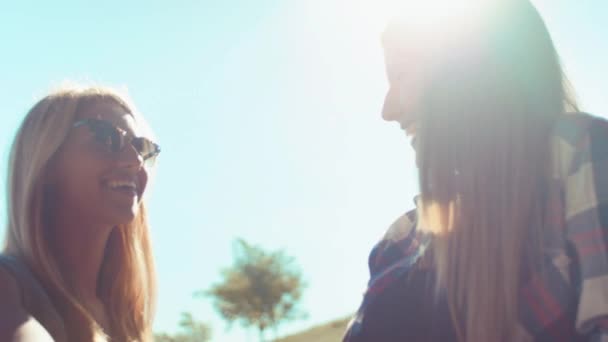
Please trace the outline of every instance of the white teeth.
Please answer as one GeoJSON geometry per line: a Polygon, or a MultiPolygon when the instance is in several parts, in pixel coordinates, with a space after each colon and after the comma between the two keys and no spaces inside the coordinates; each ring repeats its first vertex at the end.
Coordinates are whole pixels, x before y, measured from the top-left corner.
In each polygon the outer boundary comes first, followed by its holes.
{"type": "Polygon", "coordinates": [[[108,181],[106,184],[111,188],[130,187],[128,188],[136,189],[136,183],[133,181],[117,180],[113,180],[115,181],[108,181]]]}

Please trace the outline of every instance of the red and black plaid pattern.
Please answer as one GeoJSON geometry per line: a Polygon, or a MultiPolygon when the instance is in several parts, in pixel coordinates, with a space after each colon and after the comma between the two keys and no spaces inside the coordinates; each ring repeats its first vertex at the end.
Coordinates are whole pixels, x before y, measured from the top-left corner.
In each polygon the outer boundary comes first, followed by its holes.
{"type": "MultiPolygon", "coordinates": [[[[521,324],[532,341],[575,341],[608,342],[608,121],[583,113],[565,115],[556,123],[553,136],[553,178],[547,191],[545,262],[543,270],[528,276],[520,289],[520,310],[521,324]]],[[[446,314],[446,306],[441,299],[434,300],[425,298],[429,291],[413,287],[432,287],[432,277],[427,276],[423,281],[413,280],[414,267],[432,242],[432,237],[416,231],[416,211],[412,210],[400,218],[391,226],[382,240],[373,248],[369,258],[370,278],[361,306],[349,325],[344,338],[344,342],[418,340],[418,336],[424,336],[429,340],[447,341],[453,338],[451,323],[446,314]],[[445,330],[428,334],[416,332],[416,330],[445,330]],[[430,319],[434,325],[425,324],[430,319]]]]}

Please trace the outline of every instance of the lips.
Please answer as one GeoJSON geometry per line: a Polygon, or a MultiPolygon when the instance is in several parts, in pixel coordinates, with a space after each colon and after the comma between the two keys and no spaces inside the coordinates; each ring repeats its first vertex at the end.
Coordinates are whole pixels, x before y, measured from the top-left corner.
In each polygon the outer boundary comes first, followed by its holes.
{"type": "Polygon", "coordinates": [[[402,122],[401,127],[406,133],[406,135],[410,136],[414,136],[416,133],[416,123],[412,121],[404,123],[403,124],[402,122]]]}
{"type": "Polygon", "coordinates": [[[138,196],[139,192],[139,188],[138,183],[136,179],[130,178],[116,178],[114,179],[109,179],[102,182],[103,187],[113,192],[114,192],[133,197],[138,196]]]}

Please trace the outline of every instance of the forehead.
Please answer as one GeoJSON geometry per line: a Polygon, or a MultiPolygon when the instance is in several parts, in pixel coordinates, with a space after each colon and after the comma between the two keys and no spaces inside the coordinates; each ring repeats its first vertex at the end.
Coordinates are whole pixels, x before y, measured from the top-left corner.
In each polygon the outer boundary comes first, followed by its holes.
{"type": "Polygon", "coordinates": [[[422,36],[418,36],[409,32],[396,31],[398,32],[386,30],[381,38],[381,41],[385,56],[391,59],[405,59],[411,64],[412,60],[418,63],[423,63],[434,54],[436,47],[435,41],[428,39],[422,36]]]}
{"type": "Polygon", "coordinates": [[[425,37],[413,35],[407,32],[402,32],[393,28],[389,28],[383,35],[382,40],[386,70],[390,76],[393,74],[404,74],[410,77],[431,77],[439,67],[447,62],[451,58],[448,51],[442,48],[440,43],[435,39],[431,39],[425,40],[425,37]]]}
{"type": "Polygon", "coordinates": [[[100,99],[96,100],[90,101],[83,105],[79,111],[77,119],[83,119],[92,118],[107,121],[115,126],[124,130],[130,135],[139,136],[141,133],[133,115],[124,107],[114,100],[110,99],[100,99]]]}

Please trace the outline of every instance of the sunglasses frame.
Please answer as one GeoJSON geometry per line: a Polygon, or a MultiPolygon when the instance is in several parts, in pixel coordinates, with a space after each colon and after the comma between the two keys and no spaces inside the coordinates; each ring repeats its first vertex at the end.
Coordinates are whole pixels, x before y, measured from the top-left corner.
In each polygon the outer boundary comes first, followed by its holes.
{"type": "Polygon", "coordinates": [[[72,127],[75,128],[85,126],[95,134],[98,134],[97,129],[101,126],[105,126],[114,130],[117,135],[118,133],[119,145],[116,149],[113,142],[110,152],[115,153],[121,152],[127,144],[131,144],[136,150],[139,155],[143,158],[144,162],[153,161],[161,152],[160,146],[151,140],[145,137],[129,136],[126,131],[114,125],[110,122],[106,120],[91,118],[85,118],[75,122],[72,127]],[[144,154],[138,150],[137,146],[132,143],[135,141],[139,141],[150,146],[151,146],[151,152],[144,154]]]}

